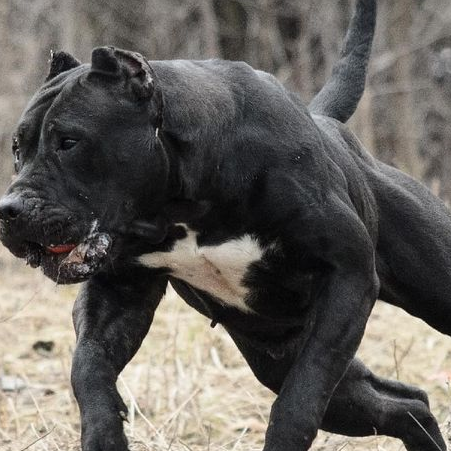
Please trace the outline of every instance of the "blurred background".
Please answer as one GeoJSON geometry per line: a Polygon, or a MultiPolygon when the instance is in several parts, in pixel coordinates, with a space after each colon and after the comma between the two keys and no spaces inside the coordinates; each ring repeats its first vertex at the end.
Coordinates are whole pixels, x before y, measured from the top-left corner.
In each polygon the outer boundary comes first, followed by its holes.
{"type": "MultiPolygon", "coordinates": [[[[1,79],[0,90],[0,121],[1,173],[0,188],[4,187],[11,170],[10,146],[11,130],[27,100],[46,76],[50,49],[68,51],[84,62],[89,62],[92,47],[108,44],[138,51],[150,59],[195,58],[221,58],[246,61],[254,67],[271,72],[290,88],[299,91],[307,102],[321,88],[336,58],[353,9],[354,0],[77,0],[0,0],[1,79]]],[[[366,94],[352,123],[352,127],[371,151],[380,158],[421,179],[446,200],[451,200],[451,127],[447,127],[451,118],[451,3],[447,0],[379,0],[378,27],[366,94]]]]}
{"type": "MultiPolygon", "coordinates": [[[[84,62],[89,62],[91,49],[99,45],[112,45],[141,52],[150,59],[195,58],[222,58],[246,61],[254,67],[274,73],[288,87],[301,93],[306,102],[320,89],[335,63],[353,8],[353,0],[0,0],[0,192],[7,186],[12,173],[11,134],[25,104],[46,77],[50,50],[65,49],[84,62]]],[[[213,332],[204,318],[192,311],[170,289],[156,316],[155,323],[137,356],[122,374],[118,385],[131,414],[126,429],[133,451],[261,450],[273,395],[257,382],[225,332],[218,326],[213,332]]],[[[365,95],[350,125],[374,155],[422,180],[448,203],[451,199],[451,0],[379,0],[378,27],[365,95]]],[[[70,365],[75,340],[70,312],[78,287],[58,287],[8,254],[0,244],[0,450],[80,451],[78,409],[70,388],[70,365]]],[[[430,394],[431,406],[446,437],[451,437],[450,407],[451,341],[396,308],[379,303],[372,314],[359,355],[378,375],[421,386],[430,394]]],[[[396,451],[402,449],[399,441],[382,437],[356,439],[320,433],[313,450],[396,451]]]]}

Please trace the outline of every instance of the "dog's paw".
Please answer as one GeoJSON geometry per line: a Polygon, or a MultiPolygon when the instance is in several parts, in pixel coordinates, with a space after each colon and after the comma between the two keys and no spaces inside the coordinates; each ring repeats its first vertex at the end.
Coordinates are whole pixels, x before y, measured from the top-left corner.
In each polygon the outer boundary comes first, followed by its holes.
{"type": "Polygon", "coordinates": [[[82,440],[82,451],[129,451],[128,444],[127,440],[123,431],[118,432],[110,430],[104,431],[97,430],[92,433],[87,434],[82,440]]]}
{"type": "Polygon", "coordinates": [[[82,451],[129,451],[128,442],[123,430],[122,422],[125,418],[126,414],[124,413],[116,418],[111,418],[104,417],[98,420],[90,421],[85,422],[82,429],[82,451]]]}

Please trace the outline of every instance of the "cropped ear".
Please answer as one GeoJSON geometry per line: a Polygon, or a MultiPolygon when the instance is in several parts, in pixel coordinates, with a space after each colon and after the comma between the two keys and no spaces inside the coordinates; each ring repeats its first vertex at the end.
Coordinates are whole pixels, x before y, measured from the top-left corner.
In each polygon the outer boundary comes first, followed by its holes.
{"type": "Polygon", "coordinates": [[[115,78],[125,78],[134,94],[140,99],[151,99],[154,89],[154,81],[153,72],[149,65],[142,55],[138,53],[114,48],[115,47],[99,47],[92,50],[91,65],[91,73],[97,75],[115,78]]]}
{"type": "Polygon", "coordinates": [[[52,50],[51,54],[50,67],[49,73],[45,80],[46,82],[52,79],[58,75],[73,68],[77,67],[81,64],[78,60],[68,53],[61,51],[54,53],[52,50]]]}

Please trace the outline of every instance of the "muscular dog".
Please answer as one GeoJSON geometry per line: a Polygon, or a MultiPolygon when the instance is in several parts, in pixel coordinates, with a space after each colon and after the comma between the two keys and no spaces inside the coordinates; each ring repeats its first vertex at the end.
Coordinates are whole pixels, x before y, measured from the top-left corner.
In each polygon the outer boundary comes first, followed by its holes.
{"type": "Polygon", "coordinates": [[[187,303],[227,330],[259,380],[278,395],[271,412],[264,451],[307,451],[319,429],[352,436],[384,434],[402,439],[408,451],[447,449],[423,391],[375,376],[354,358],[374,301],[378,298],[400,307],[444,333],[451,334],[451,217],[444,204],[414,179],[372,158],[343,124],[350,118],[363,92],[376,15],[375,0],[359,0],[340,58],[329,81],[308,107],[270,75],[235,61],[148,61],[138,54],[109,47],[93,49],[91,64],[82,64],[66,53],[55,54],[47,81],[32,99],[21,118],[12,142],[17,176],[0,203],[1,240],[16,256],[24,258],[58,283],[84,282],[72,313],[77,334],[71,379],[82,418],[82,446],[84,451],[124,451],[128,448],[122,425],[127,410],[115,387],[117,376],[139,348],[169,281],[187,303]]]}

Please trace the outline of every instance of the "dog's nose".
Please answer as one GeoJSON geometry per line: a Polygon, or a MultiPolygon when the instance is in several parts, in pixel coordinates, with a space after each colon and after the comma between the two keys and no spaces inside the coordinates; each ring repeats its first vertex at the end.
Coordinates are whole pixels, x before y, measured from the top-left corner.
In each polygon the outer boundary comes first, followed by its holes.
{"type": "Polygon", "coordinates": [[[10,195],[3,197],[0,201],[0,220],[8,221],[16,219],[19,215],[23,212],[24,206],[23,200],[17,196],[10,195]]]}

